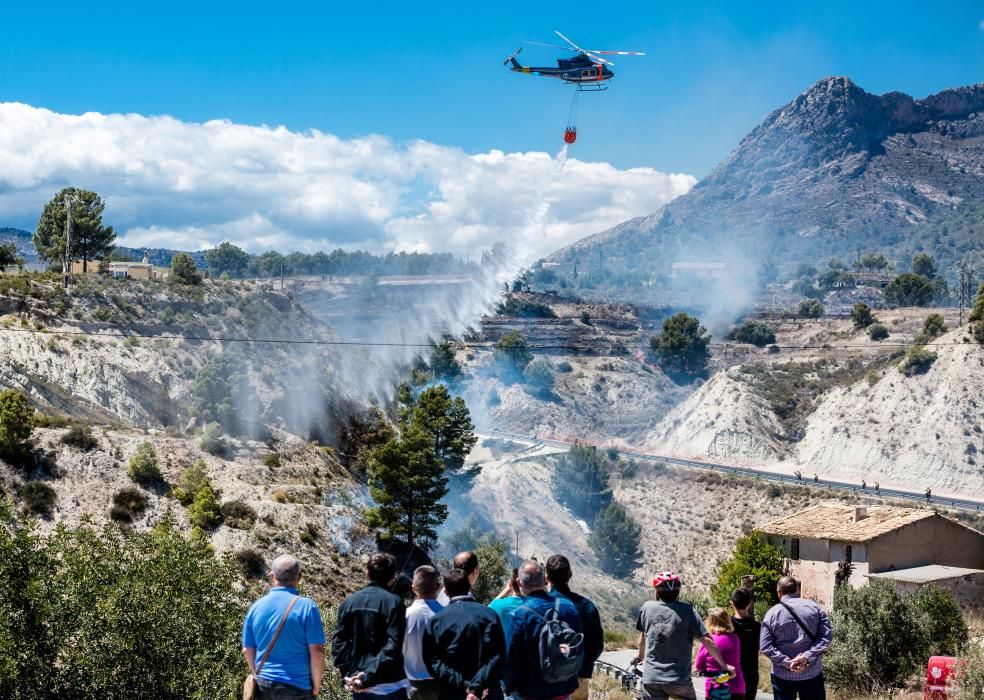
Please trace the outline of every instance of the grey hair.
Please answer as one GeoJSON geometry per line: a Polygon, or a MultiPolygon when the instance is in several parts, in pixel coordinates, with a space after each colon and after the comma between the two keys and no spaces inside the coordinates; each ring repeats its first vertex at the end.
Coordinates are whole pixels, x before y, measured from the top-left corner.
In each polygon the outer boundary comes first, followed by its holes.
{"type": "Polygon", "coordinates": [[[521,566],[518,573],[518,579],[521,586],[525,591],[535,591],[545,588],[546,582],[543,568],[539,562],[532,560],[527,560],[521,566]]]}
{"type": "Polygon", "coordinates": [[[290,583],[297,581],[300,577],[301,567],[299,560],[295,557],[288,554],[277,556],[271,567],[271,573],[277,582],[290,583]]]}

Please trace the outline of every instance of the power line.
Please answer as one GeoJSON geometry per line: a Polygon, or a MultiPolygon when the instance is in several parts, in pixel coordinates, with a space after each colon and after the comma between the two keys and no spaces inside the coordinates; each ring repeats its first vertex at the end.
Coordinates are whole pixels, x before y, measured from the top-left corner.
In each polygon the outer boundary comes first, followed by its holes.
{"type": "MultiPolygon", "coordinates": [[[[412,343],[400,342],[312,339],[259,338],[220,336],[166,335],[162,334],[88,331],[82,330],[40,330],[29,328],[0,328],[0,332],[32,334],[50,336],[74,336],[104,338],[126,338],[215,342],[272,344],[327,346],[384,347],[433,348],[436,343],[430,342],[412,343]]],[[[874,349],[871,344],[824,344],[808,345],[773,345],[769,346],[787,350],[874,349]]],[[[527,345],[528,350],[599,350],[598,345],[566,344],[554,345],[527,345]]],[[[454,345],[467,349],[495,349],[496,344],[491,341],[477,342],[459,342],[454,345]]],[[[929,341],[920,345],[926,346],[961,346],[969,343],[954,341],[929,341]]],[[[890,342],[880,341],[877,347],[910,347],[915,343],[890,342]]],[[[756,346],[734,343],[721,343],[711,347],[744,349],[756,346]]],[[[599,356],[617,357],[625,353],[599,356]]]]}

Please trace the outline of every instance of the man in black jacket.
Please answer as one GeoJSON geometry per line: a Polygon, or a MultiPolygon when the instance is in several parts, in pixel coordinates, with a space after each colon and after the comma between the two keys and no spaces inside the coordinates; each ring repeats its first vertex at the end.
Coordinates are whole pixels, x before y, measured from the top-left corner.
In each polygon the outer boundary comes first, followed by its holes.
{"type": "Polygon", "coordinates": [[[555,598],[564,598],[573,603],[578,612],[584,637],[584,659],[579,676],[579,688],[570,695],[572,700],[587,700],[594,664],[604,650],[604,635],[599,612],[591,600],[570,590],[569,583],[572,576],[572,570],[568,559],[562,555],[553,555],[547,560],[545,568],[546,578],[550,585],[550,594],[555,598]]]}
{"type": "Polygon", "coordinates": [[[441,698],[451,700],[502,700],[500,681],[502,666],[505,660],[505,638],[497,615],[487,607],[477,602],[471,594],[471,586],[468,575],[460,569],[455,569],[444,576],[445,590],[450,600],[449,604],[429,621],[422,643],[423,657],[431,675],[439,682],[441,698]]]}
{"type": "Polygon", "coordinates": [[[406,623],[404,602],[388,590],[396,578],[397,562],[391,554],[378,554],[371,555],[367,565],[368,586],[346,599],[339,609],[337,622],[332,640],[334,665],[344,677],[346,687],[358,700],[406,700],[408,684],[404,668],[403,647],[406,623]]]}
{"type": "Polygon", "coordinates": [[[751,591],[745,588],[738,588],[731,594],[731,601],[735,614],[732,619],[735,634],[738,636],[740,644],[740,664],[745,682],[747,698],[754,698],[757,692],[759,677],[759,666],[758,666],[761,625],[754,617],[754,599],[751,591]]]}

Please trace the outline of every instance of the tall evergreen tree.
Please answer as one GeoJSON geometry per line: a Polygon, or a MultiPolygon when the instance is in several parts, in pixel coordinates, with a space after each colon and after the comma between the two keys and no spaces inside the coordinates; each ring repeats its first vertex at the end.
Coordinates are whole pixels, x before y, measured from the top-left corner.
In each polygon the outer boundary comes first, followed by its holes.
{"type": "Polygon", "coordinates": [[[113,228],[102,225],[102,213],[106,205],[96,192],[69,187],[61,190],[44,206],[33,239],[34,244],[39,256],[48,263],[56,265],[64,259],[66,244],[67,198],[72,197],[72,227],[70,253],[72,260],[82,259],[83,271],[88,271],[88,261],[102,259],[113,253],[116,235],[113,228]]]}
{"type": "Polygon", "coordinates": [[[430,367],[435,376],[438,380],[453,381],[459,378],[462,373],[462,369],[455,356],[454,348],[450,341],[444,341],[434,347],[430,361],[430,367]]]}
{"type": "Polygon", "coordinates": [[[461,397],[451,397],[446,387],[441,385],[426,389],[414,402],[411,398],[412,394],[407,387],[401,387],[401,399],[412,404],[404,414],[404,422],[408,422],[430,433],[433,437],[433,446],[435,454],[446,468],[454,470],[462,467],[466,458],[477,441],[468,408],[461,397]]]}
{"type": "Polygon", "coordinates": [[[642,555],[640,544],[641,528],[619,503],[612,501],[604,510],[600,511],[594,521],[593,530],[589,538],[589,542],[596,554],[603,570],[619,578],[629,577],[641,563],[642,555]]]}
{"type": "Polygon", "coordinates": [[[22,265],[25,261],[19,256],[15,243],[10,242],[0,243],[0,272],[6,272],[7,267],[22,265]]]}
{"type": "Polygon", "coordinates": [[[424,546],[437,538],[436,528],[447,519],[448,509],[440,500],[448,493],[447,478],[444,473],[444,465],[434,452],[433,435],[416,424],[405,425],[401,436],[375,448],[371,455],[368,472],[370,494],[376,503],[375,507],[366,510],[370,525],[381,530],[386,537],[403,539],[410,545],[424,546]]]}
{"type": "Polygon", "coordinates": [[[650,353],[668,373],[679,373],[691,375],[700,375],[704,373],[709,359],[708,347],[711,337],[699,320],[684,312],[680,312],[663,321],[662,331],[650,338],[650,353]]]}
{"type": "Polygon", "coordinates": [[[556,495],[559,501],[589,522],[612,502],[612,493],[609,487],[609,464],[606,456],[593,446],[575,443],[568,452],[561,457],[556,468],[554,483],[556,495]]]}

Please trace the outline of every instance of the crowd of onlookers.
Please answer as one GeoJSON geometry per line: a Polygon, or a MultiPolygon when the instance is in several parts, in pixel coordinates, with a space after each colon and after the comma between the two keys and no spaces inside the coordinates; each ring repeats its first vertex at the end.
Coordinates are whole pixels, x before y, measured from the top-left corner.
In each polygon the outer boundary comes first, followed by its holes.
{"type": "MultiPolygon", "coordinates": [[[[587,598],[571,590],[572,569],[566,556],[554,555],[543,565],[531,559],[516,569],[497,598],[485,606],[471,594],[481,571],[475,553],[461,552],[443,577],[432,565],[419,566],[413,573],[411,605],[391,591],[399,572],[393,555],[373,554],[366,565],[368,584],[341,604],[332,638],[332,665],[355,700],[586,700],[595,663],[604,650],[604,633],[597,607],[587,598]]],[[[759,683],[759,653],[771,660],[771,685],[776,700],[822,700],[825,696],[821,659],[833,636],[829,619],[820,606],[799,597],[799,584],[789,576],[778,581],[779,603],[770,609],[761,623],[755,620],[753,594],[745,587],[733,591],[730,611],[713,607],[703,621],[691,605],[680,599],[681,578],[669,570],[654,577],[655,599],[645,602],[637,615],[638,644],[636,696],[640,700],[696,700],[692,669],[705,677],[705,696],[713,700],[753,700],[759,683]],[[694,661],[694,642],[700,645],[694,661]]],[[[270,574],[274,587],[251,607],[243,625],[243,651],[251,672],[243,694],[263,700],[302,700],[319,695],[324,671],[326,638],[316,603],[298,594],[300,563],[287,554],[275,560],[270,574]]]]}

